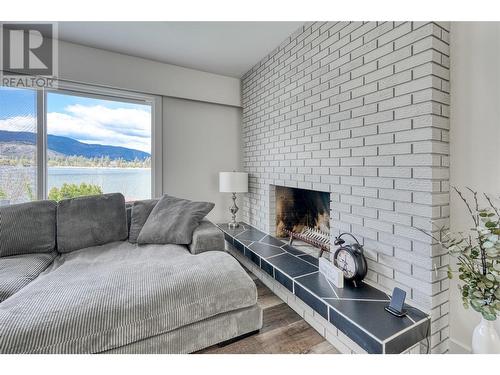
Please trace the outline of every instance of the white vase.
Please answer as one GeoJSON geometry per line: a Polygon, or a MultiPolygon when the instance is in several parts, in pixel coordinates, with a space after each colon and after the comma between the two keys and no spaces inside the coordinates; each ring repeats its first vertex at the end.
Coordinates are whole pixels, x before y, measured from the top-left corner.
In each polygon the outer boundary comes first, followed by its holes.
{"type": "Polygon", "coordinates": [[[495,325],[493,321],[488,321],[482,317],[480,322],[475,328],[473,332],[472,341],[472,352],[475,354],[500,354],[500,338],[498,333],[495,328],[495,325]]]}

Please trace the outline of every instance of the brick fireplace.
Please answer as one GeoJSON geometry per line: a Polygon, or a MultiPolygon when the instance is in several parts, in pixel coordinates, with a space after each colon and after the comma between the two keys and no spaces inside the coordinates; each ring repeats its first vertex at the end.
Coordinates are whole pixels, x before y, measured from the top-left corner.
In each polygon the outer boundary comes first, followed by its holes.
{"type": "Polygon", "coordinates": [[[449,128],[449,25],[445,23],[421,22],[317,22],[304,25],[249,71],[242,78],[244,168],[249,174],[249,194],[243,199],[242,216],[246,222],[268,233],[276,233],[276,186],[330,192],[330,223],[331,237],[347,230],[357,236],[364,244],[369,270],[366,281],[389,293],[397,286],[405,290],[410,302],[432,315],[431,344],[433,353],[446,352],[448,343],[448,282],[445,271],[449,258],[418,229],[432,230],[431,221],[439,225],[447,223],[449,214],[448,140],[449,128]]]}

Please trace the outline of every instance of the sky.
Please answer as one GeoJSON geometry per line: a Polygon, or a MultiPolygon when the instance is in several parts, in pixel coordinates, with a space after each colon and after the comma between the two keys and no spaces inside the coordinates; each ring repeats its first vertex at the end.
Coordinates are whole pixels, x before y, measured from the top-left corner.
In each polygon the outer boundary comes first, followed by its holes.
{"type": "MultiPolygon", "coordinates": [[[[56,93],[47,93],[47,133],[55,135],[69,137],[85,143],[119,146],[135,149],[151,153],[151,107],[147,105],[90,98],[56,93]]],[[[34,91],[20,89],[0,88],[0,130],[34,132],[36,128],[36,95],[34,91]]]]}

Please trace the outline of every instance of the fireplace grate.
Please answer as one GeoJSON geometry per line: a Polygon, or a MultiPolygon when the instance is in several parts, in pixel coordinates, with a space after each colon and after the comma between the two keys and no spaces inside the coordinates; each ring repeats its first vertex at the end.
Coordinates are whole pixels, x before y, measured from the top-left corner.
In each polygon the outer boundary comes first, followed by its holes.
{"type": "Polygon", "coordinates": [[[321,257],[324,251],[330,252],[330,234],[315,228],[306,227],[300,232],[296,232],[285,229],[284,228],[284,232],[290,237],[289,244],[292,245],[294,239],[300,240],[308,244],[320,249],[319,257],[321,257]]]}

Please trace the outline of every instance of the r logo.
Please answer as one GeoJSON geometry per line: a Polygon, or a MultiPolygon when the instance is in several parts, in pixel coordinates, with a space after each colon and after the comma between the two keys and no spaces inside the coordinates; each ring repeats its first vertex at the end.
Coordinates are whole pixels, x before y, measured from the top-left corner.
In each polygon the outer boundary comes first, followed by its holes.
{"type": "Polygon", "coordinates": [[[54,56],[53,51],[53,24],[3,24],[2,26],[2,69],[4,75],[23,75],[50,76],[54,74],[53,67],[53,60],[54,56]]]}

